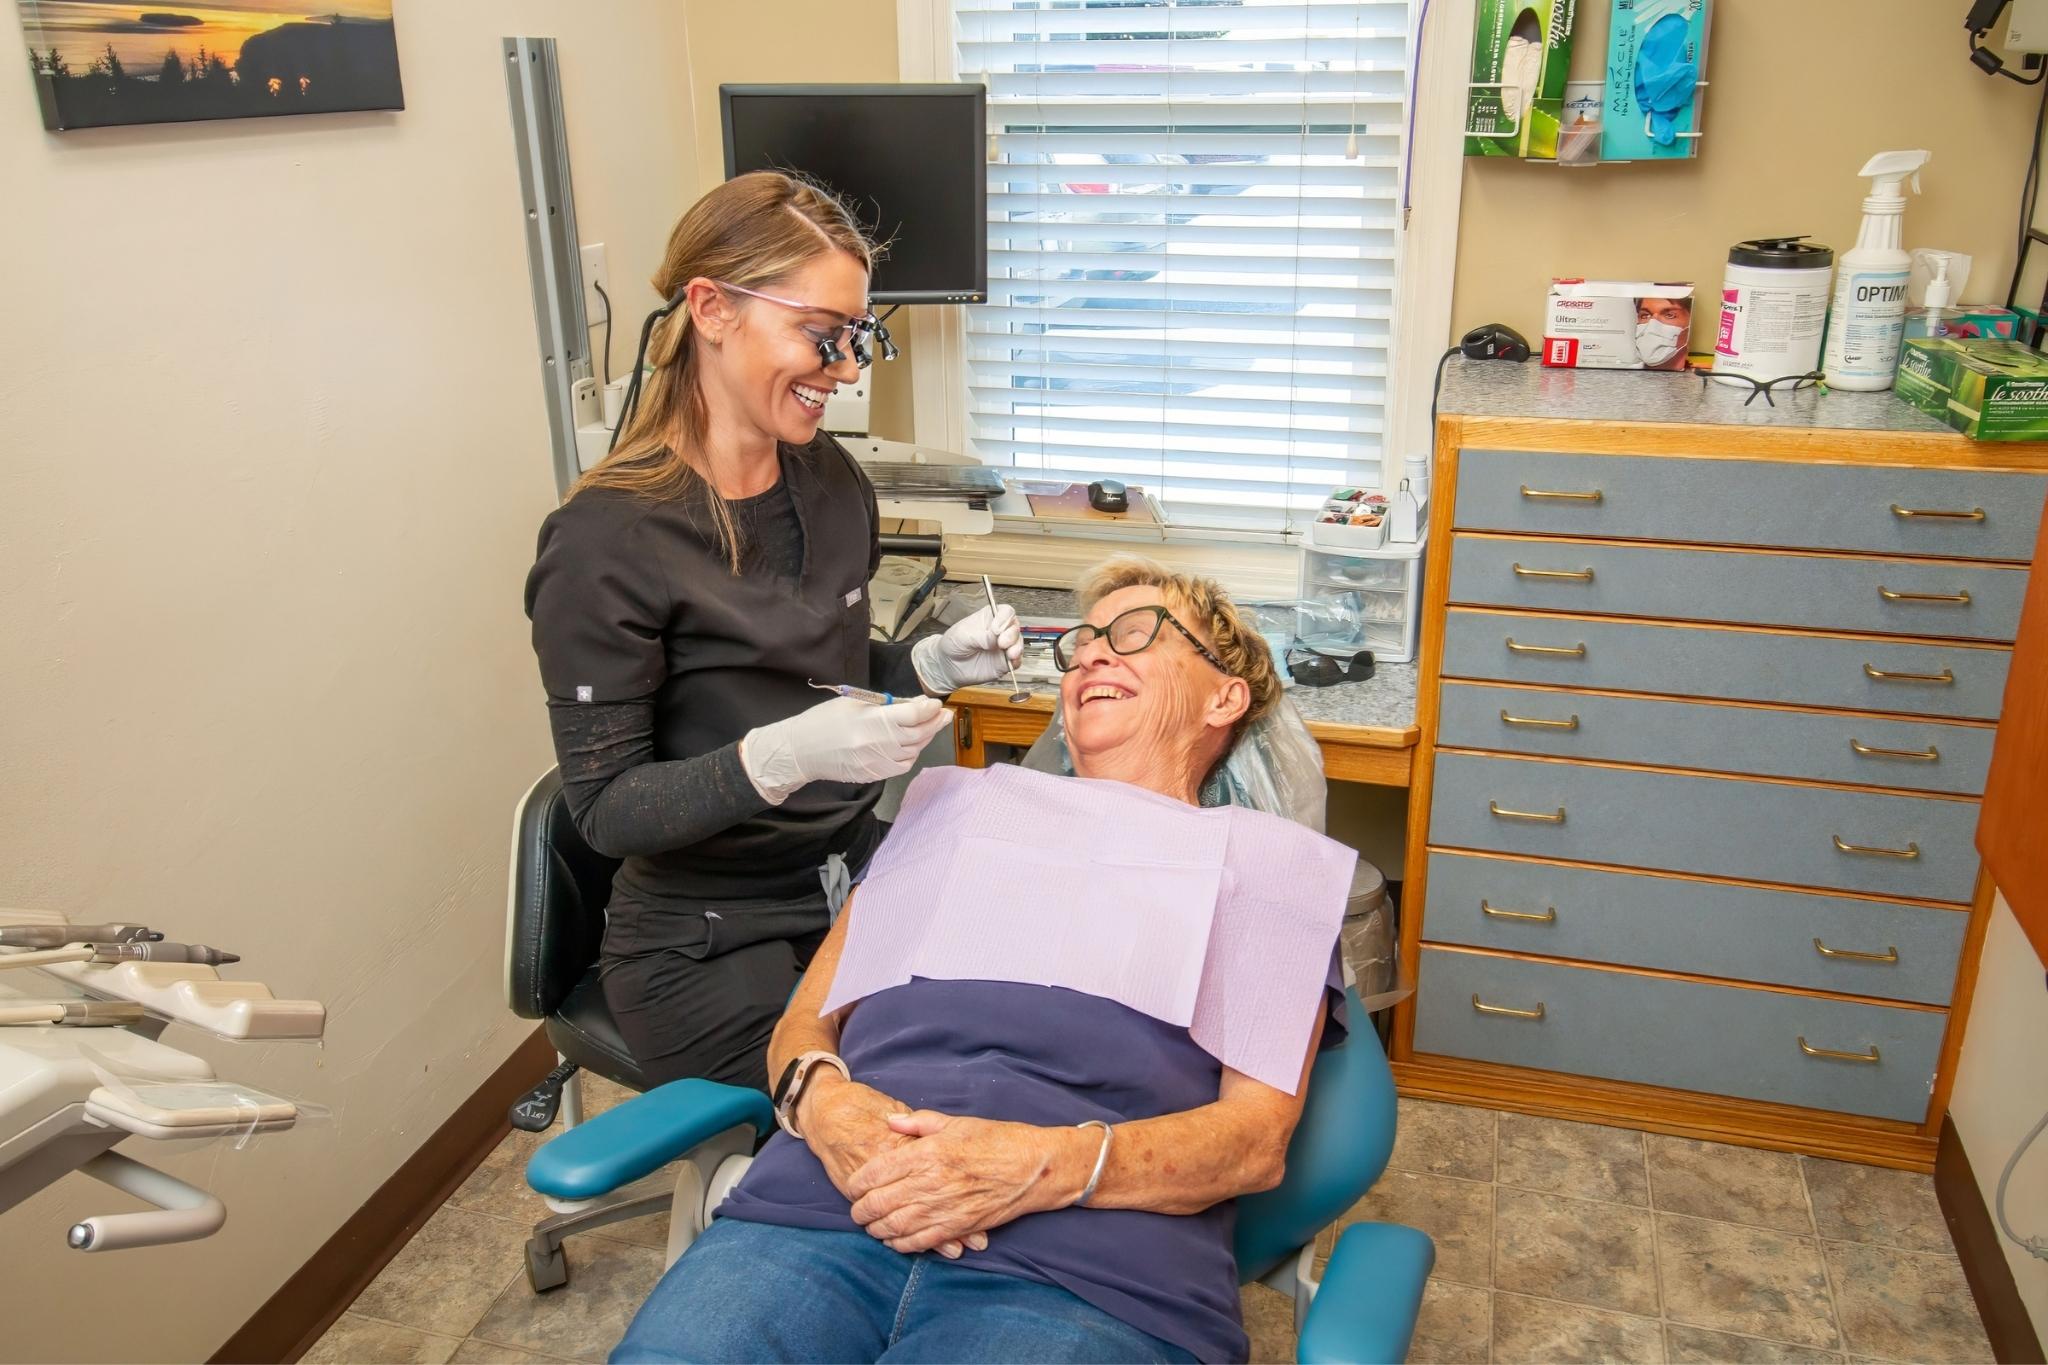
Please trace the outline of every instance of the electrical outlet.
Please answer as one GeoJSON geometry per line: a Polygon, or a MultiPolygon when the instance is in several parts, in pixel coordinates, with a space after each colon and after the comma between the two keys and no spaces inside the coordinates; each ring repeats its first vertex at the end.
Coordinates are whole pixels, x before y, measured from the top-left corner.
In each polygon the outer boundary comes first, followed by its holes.
{"type": "Polygon", "coordinates": [[[2048,0],[2013,0],[2009,13],[2007,32],[2003,45],[2009,52],[2048,53],[2048,0]]]}
{"type": "MultiPolygon", "coordinates": [[[[614,297],[607,270],[605,246],[602,242],[582,245],[580,249],[580,267],[583,281],[585,316],[589,323],[596,324],[604,320],[606,309],[605,302],[598,296],[597,287],[601,286],[606,294],[614,297]]],[[[614,316],[614,327],[618,319],[614,316]]]]}

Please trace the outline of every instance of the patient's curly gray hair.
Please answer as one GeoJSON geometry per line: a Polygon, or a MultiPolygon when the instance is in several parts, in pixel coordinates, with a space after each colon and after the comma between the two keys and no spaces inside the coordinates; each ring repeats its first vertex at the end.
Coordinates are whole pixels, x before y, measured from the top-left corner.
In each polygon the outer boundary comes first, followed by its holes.
{"type": "Polygon", "coordinates": [[[1132,586],[1157,588],[1170,611],[1216,653],[1231,674],[1244,680],[1250,689],[1250,705],[1234,731],[1240,735],[1275,706],[1282,694],[1280,675],[1266,641],[1236,607],[1222,587],[1213,579],[1173,570],[1155,561],[1133,555],[1118,555],[1089,570],[1077,586],[1080,610],[1085,614],[1109,594],[1132,586]]]}

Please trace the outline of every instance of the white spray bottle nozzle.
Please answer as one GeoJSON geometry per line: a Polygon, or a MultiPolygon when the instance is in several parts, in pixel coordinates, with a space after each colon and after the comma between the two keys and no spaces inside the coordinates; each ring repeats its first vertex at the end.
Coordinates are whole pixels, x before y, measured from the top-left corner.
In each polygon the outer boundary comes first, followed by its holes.
{"type": "Polygon", "coordinates": [[[1902,182],[1910,179],[1914,193],[1920,193],[1919,171],[1930,159],[1931,153],[1925,150],[1901,150],[1881,153],[1871,158],[1859,172],[1861,176],[1872,178],[1871,192],[1865,203],[1866,212],[1875,207],[1903,206],[1905,196],[1902,182]]]}

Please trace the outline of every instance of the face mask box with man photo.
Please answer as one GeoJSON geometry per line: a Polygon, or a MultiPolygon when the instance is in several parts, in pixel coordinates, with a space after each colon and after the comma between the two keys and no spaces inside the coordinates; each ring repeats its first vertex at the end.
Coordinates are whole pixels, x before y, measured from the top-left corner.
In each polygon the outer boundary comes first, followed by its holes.
{"type": "Polygon", "coordinates": [[[1687,367],[1694,287],[1691,283],[1554,279],[1550,285],[1541,355],[1544,366],[1570,368],[1679,370],[1687,367]]]}

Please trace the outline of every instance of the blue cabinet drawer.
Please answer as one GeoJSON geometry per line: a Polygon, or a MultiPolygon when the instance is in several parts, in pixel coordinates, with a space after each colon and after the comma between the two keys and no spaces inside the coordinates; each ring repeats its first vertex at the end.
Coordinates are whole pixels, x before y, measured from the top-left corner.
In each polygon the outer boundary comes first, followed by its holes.
{"type": "Polygon", "coordinates": [[[1834,555],[1775,554],[1748,550],[1629,546],[1565,540],[1536,540],[1460,533],[1453,542],[1449,601],[1460,604],[1683,620],[1713,621],[1900,635],[2011,641],[2016,633],[2027,577],[2025,569],[1998,565],[1917,562],[1834,555]]]}
{"type": "Polygon", "coordinates": [[[1508,687],[1452,681],[1442,684],[1437,737],[1440,746],[1482,749],[1974,795],[1983,791],[1995,731],[1989,726],[1894,719],[1508,687]]]}
{"type": "Polygon", "coordinates": [[[1418,1052],[1911,1122],[1924,1121],[1947,1020],[1946,1012],[1879,1005],[1533,961],[1424,946],[1418,982],[1414,1044],[1418,1052]]]}
{"type": "Polygon", "coordinates": [[[1470,449],[1460,452],[1454,525],[1466,529],[1741,545],[1794,547],[2026,562],[2032,558],[2048,480],[2039,474],[1764,461],[1616,456],[1470,449]]]}
{"type": "Polygon", "coordinates": [[[1941,1005],[1950,1000],[1969,915],[1963,911],[1639,873],[1626,873],[1434,850],[1429,855],[1423,935],[1438,942],[1941,1005]]]}
{"type": "Polygon", "coordinates": [[[1442,676],[1952,717],[1995,720],[2002,701],[2011,651],[2001,646],[1910,643],[1788,633],[1537,616],[1456,608],[1447,614],[1441,669],[1442,676]]]}
{"type": "Polygon", "coordinates": [[[1597,767],[1562,761],[1438,751],[1435,760],[1429,841],[1432,846],[1508,853],[1956,903],[1971,901],[1979,864],[1973,842],[1979,804],[1969,799],[1818,788],[1758,780],[1597,767]]]}

